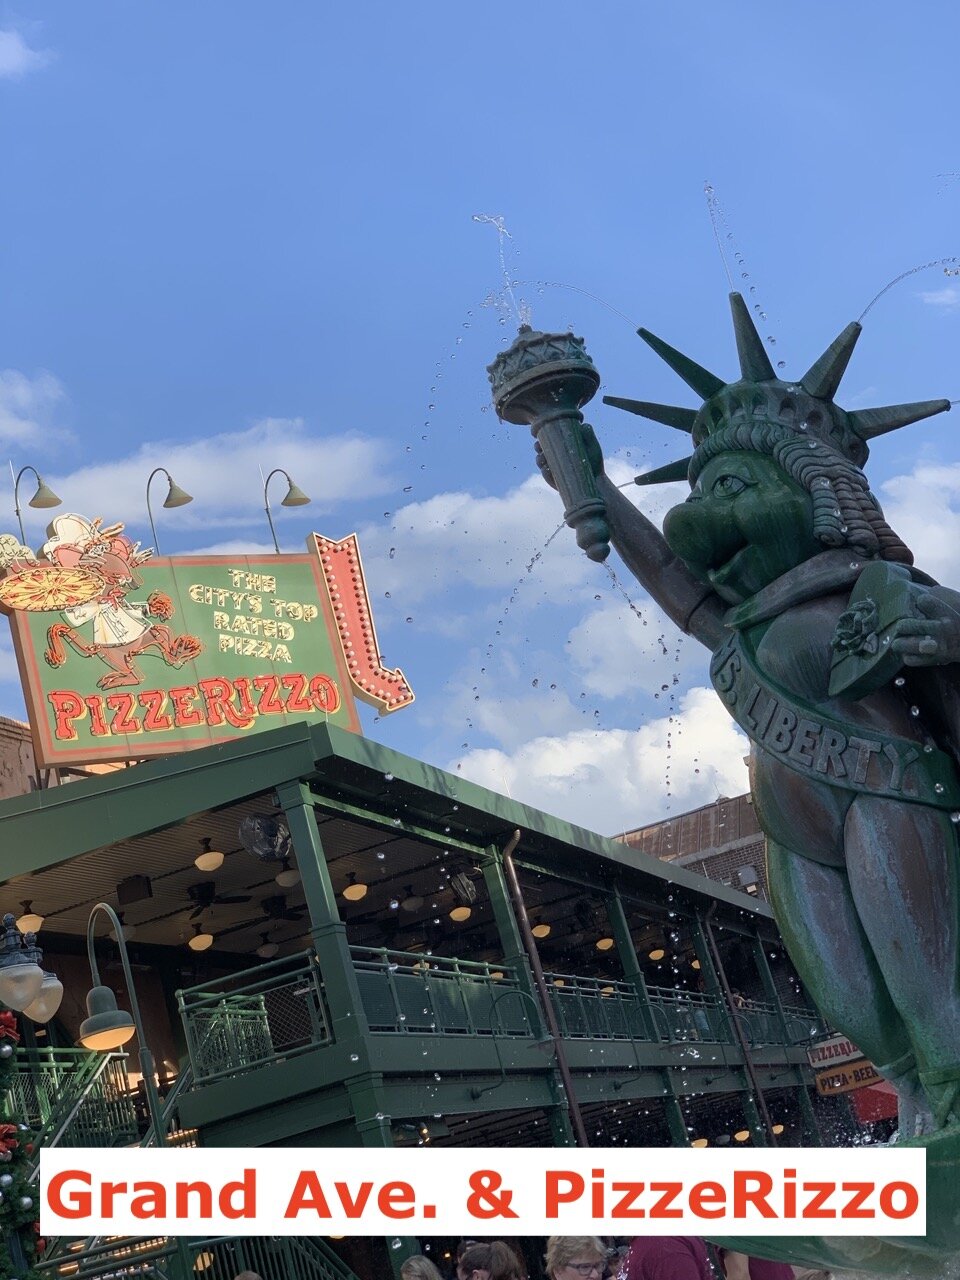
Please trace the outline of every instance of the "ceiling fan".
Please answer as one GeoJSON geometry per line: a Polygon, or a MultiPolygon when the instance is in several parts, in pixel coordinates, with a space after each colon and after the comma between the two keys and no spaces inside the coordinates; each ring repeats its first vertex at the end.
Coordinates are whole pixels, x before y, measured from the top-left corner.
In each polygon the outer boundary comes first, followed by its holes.
{"type": "Polygon", "coordinates": [[[233,895],[217,893],[216,881],[209,880],[200,882],[187,886],[187,893],[194,907],[189,918],[194,920],[213,905],[245,903],[251,901],[251,895],[233,895]]]}
{"type": "Polygon", "coordinates": [[[261,906],[266,918],[271,920],[284,921],[298,921],[302,919],[306,911],[305,905],[288,907],[286,895],[278,894],[262,899],[261,906]]]}

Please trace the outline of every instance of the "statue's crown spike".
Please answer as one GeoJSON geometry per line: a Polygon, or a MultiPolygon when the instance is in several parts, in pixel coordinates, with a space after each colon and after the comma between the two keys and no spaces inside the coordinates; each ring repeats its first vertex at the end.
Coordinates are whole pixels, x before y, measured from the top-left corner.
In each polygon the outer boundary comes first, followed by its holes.
{"type": "Polygon", "coordinates": [[[830,345],[800,380],[802,386],[812,396],[829,400],[833,399],[839,386],[863,327],[856,321],[848,325],[830,345]]]}
{"type": "Polygon", "coordinates": [[[740,293],[733,292],[729,295],[740,366],[743,379],[752,382],[764,382],[776,379],[776,373],[764,347],[763,342],[753,323],[746,303],[740,293]]]}
{"type": "Polygon", "coordinates": [[[950,409],[951,405],[949,400],[941,399],[871,409],[851,411],[847,414],[850,425],[860,438],[866,441],[950,409]]]}
{"type": "Polygon", "coordinates": [[[603,396],[603,403],[622,409],[691,434],[697,415],[697,410],[611,396],[603,396]]]}
{"type": "Polygon", "coordinates": [[[950,402],[944,399],[847,411],[833,401],[862,330],[859,322],[849,323],[797,383],[778,378],[742,294],[731,292],[730,301],[741,369],[741,379],[728,384],[644,328],[637,331],[647,344],[705,401],[699,410],[605,395],[605,402],[690,434],[696,451],[692,459],[681,459],[637,477],[637,484],[655,484],[678,480],[690,464],[690,477],[694,476],[704,457],[715,456],[717,449],[755,449],[762,446],[758,432],[774,432],[778,440],[803,439],[808,447],[825,449],[861,469],[868,458],[868,442],[876,437],[950,409],[950,402]]]}
{"type": "Polygon", "coordinates": [[[705,400],[713,396],[725,385],[722,379],[711,373],[646,329],[640,327],[638,334],[693,390],[705,400]]]}

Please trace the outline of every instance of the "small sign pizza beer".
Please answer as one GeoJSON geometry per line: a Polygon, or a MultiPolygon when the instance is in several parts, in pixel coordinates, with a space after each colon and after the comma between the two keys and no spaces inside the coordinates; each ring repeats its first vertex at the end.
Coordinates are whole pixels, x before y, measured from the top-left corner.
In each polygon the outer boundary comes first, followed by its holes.
{"type": "Polygon", "coordinates": [[[816,1085],[818,1093],[824,1096],[849,1092],[880,1082],[882,1078],[872,1063],[862,1058],[858,1060],[839,1067],[835,1066],[819,1072],[816,1077],[816,1085]]]}
{"type": "Polygon", "coordinates": [[[123,525],[66,513],[48,527],[48,539],[36,555],[11,535],[0,535],[0,610],[9,614],[39,765],[47,766],[140,759],[218,742],[292,721],[326,721],[359,732],[354,696],[373,704],[382,715],[411,704],[414,696],[402,673],[382,665],[355,535],[337,542],[311,534],[305,555],[155,557],[125,534],[123,525]]]}

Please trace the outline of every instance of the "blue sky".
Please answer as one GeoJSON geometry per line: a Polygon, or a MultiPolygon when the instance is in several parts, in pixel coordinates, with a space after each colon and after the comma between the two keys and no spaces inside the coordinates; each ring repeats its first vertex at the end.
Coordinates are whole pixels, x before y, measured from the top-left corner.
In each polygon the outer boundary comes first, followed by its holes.
{"type": "MultiPolygon", "coordinates": [[[[490,300],[502,287],[496,231],[473,214],[503,216],[507,267],[537,326],[583,333],[609,393],[691,404],[687,391],[633,334],[641,322],[723,375],[735,371],[725,278],[702,193],[710,180],[726,217],[723,239],[788,373],[796,376],[889,279],[914,265],[960,253],[955,6],[707,4],[534,5],[246,3],[26,3],[0,11],[0,280],[0,446],[16,465],[36,464],[74,511],[124,519],[138,537],[147,529],[141,492],[152,466],[166,464],[197,501],[159,518],[164,552],[268,546],[257,467],[286,466],[315,501],[278,519],[284,547],[298,549],[311,526],[335,538],[359,530],[386,660],[403,667],[419,697],[413,710],[365,726],[371,736],[607,832],[633,826],[745,785],[740,740],[705,687],[705,653],[677,639],[629,585],[646,627],[564,530],[527,575],[524,567],[561,520],[558,499],[535,478],[527,430],[499,425],[488,406],[485,367],[516,327],[490,300]]],[[[960,394],[960,281],[937,268],[906,279],[872,311],[839,399],[849,407],[960,394]]],[[[960,584],[960,450],[950,416],[877,443],[868,472],[891,520],[931,571],[960,584]]],[[[679,455],[674,433],[598,404],[590,410],[617,479],[679,455]]],[[[0,711],[22,713],[9,646],[0,674],[0,711]]],[[[41,541],[44,520],[32,512],[28,540],[41,541]]]]}

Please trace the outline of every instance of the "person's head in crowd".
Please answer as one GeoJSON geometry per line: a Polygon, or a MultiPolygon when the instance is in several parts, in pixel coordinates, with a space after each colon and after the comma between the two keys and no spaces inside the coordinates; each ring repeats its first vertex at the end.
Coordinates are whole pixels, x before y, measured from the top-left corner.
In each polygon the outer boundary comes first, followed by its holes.
{"type": "Polygon", "coordinates": [[[584,1280],[600,1280],[606,1273],[608,1250],[601,1240],[592,1236],[552,1236],[547,1241],[544,1266],[549,1280],[577,1280],[578,1276],[584,1280]]]}
{"type": "Polygon", "coordinates": [[[402,1264],[400,1270],[401,1280],[443,1280],[440,1272],[433,1262],[424,1255],[415,1255],[406,1259],[402,1264]]]}
{"type": "Polygon", "coordinates": [[[258,1274],[248,1270],[246,1270],[236,1275],[235,1280],[261,1280],[261,1278],[258,1274]]]}
{"type": "Polygon", "coordinates": [[[501,1241],[469,1242],[458,1259],[457,1272],[458,1280],[525,1280],[524,1273],[516,1254],[508,1245],[501,1241]]]}

